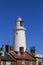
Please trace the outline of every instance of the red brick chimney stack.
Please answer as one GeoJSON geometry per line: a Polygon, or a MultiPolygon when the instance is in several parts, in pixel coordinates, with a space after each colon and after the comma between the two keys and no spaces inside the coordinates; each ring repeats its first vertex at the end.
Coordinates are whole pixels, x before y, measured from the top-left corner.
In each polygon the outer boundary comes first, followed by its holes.
{"type": "Polygon", "coordinates": [[[13,51],[14,51],[13,47],[11,46],[10,45],[10,50],[13,51]]]}
{"type": "Polygon", "coordinates": [[[13,47],[9,45],[7,45],[5,46],[6,52],[10,53],[9,52],[9,51],[13,51],[13,47]]]}
{"type": "Polygon", "coordinates": [[[10,51],[10,45],[6,45],[5,48],[7,53],[8,52],[10,51]]]}
{"type": "Polygon", "coordinates": [[[30,49],[30,54],[33,56],[35,56],[35,50],[36,52],[35,46],[32,46],[30,49]]]}
{"type": "Polygon", "coordinates": [[[24,52],[24,47],[20,47],[20,53],[23,54],[24,52]]]}

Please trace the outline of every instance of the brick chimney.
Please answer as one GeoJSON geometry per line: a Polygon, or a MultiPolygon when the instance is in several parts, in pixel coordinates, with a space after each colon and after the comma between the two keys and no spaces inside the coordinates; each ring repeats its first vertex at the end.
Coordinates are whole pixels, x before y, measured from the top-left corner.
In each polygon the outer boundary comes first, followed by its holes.
{"type": "Polygon", "coordinates": [[[10,45],[6,45],[5,48],[7,53],[8,52],[10,51],[10,45]]]}
{"type": "Polygon", "coordinates": [[[11,46],[10,45],[10,50],[13,51],[14,51],[13,47],[11,46]]]}
{"type": "Polygon", "coordinates": [[[20,53],[23,54],[24,52],[24,47],[20,47],[20,53]]]}
{"type": "Polygon", "coordinates": [[[30,54],[34,57],[35,56],[35,52],[36,52],[35,46],[32,46],[30,49],[30,54]]]}

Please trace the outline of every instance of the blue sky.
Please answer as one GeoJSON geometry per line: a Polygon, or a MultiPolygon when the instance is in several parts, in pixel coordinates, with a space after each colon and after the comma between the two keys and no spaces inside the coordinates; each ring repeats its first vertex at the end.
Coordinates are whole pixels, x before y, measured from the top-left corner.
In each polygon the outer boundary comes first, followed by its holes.
{"type": "Polygon", "coordinates": [[[27,49],[29,50],[32,45],[33,47],[33,44],[36,48],[36,53],[40,53],[43,54],[43,0],[0,0],[0,47],[3,43],[3,45],[10,44],[12,45],[13,43],[13,28],[15,25],[15,21],[18,15],[19,16],[23,18],[26,30],[26,41],[27,49]]]}

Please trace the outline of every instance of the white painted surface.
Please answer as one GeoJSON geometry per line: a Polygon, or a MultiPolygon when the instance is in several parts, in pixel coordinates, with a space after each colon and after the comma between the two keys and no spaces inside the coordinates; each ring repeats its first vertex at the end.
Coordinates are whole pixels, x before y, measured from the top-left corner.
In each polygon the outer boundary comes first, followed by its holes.
{"type": "MultiPolygon", "coordinates": [[[[22,26],[20,26],[20,21],[24,21],[21,19],[23,18],[18,18],[16,21],[15,30],[21,29],[25,30],[26,29],[22,26]]],[[[24,23],[25,22],[23,22],[23,23],[24,23]]]]}
{"type": "Polygon", "coordinates": [[[6,65],[11,65],[11,63],[12,62],[8,61],[7,60],[6,65]]]}
{"type": "Polygon", "coordinates": [[[19,18],[18,17],[16,24],[16,26],[14,30],[14,44],[13,42],[14,46],[14,51],[19,51],[20,46],[21,47],[24,47],[24,52],[26,49],[26,41],[25,32],[25,28],[22,26],[20,26],[20,21],[23,19],[19,18]]]}
{"type": "Polygon", "coordinates": [[[43,58],[43,55],[41,54],[35,54],[35,57],[43,58]]]}
{"type": "Polygon", "coordinates": [[[36,65],[40,65],[37,63],[41,62],[41,65],[43,65],[42,59],[38,58],[36,58],[36,65]]]}
{"type": "Polygon", "coordinates": [[[43,56],[42,54],[35,54],[36,59],[37,61],[36,60],[36,65],[38,65],[39,60],[41,63],[41,65],[43,65],[43,60],[42,62],[43,58],[42,60],[43,56]]]}

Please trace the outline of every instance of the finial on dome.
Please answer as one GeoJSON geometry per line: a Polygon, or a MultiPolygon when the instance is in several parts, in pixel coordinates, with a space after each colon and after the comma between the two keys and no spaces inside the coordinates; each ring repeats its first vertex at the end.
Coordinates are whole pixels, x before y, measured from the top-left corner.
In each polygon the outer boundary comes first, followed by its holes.
{"type": "Polygon", "coordinates": [[[19,16],[17,16],[17,21],[22,21],[22,18],[19,16]]]}

